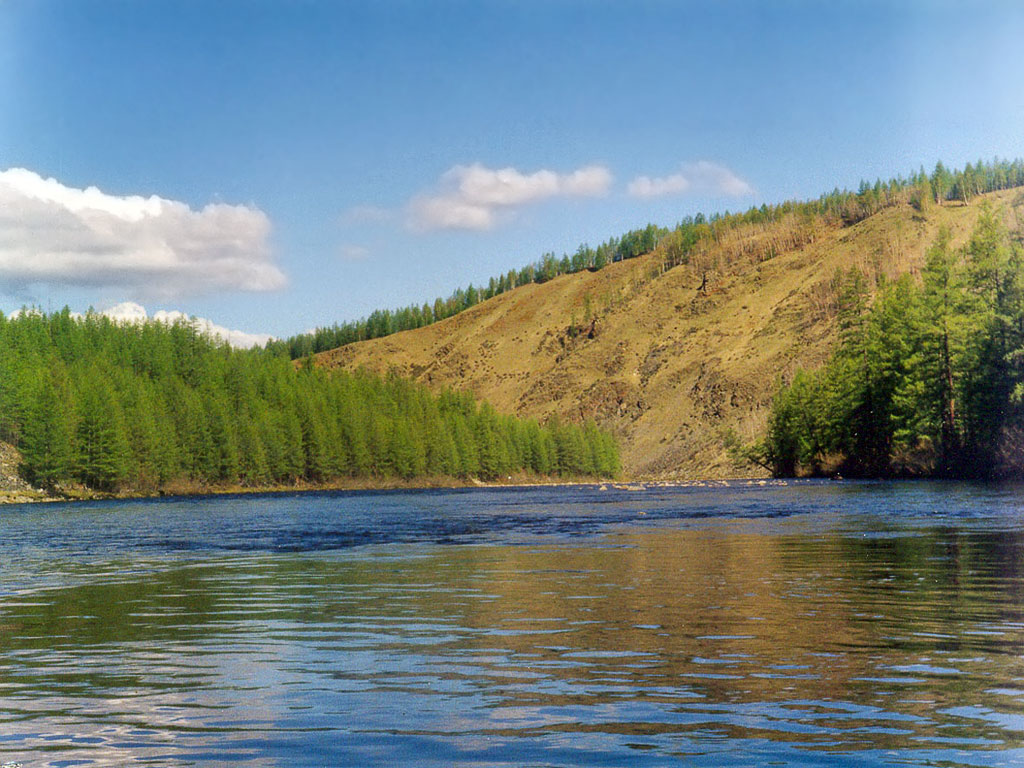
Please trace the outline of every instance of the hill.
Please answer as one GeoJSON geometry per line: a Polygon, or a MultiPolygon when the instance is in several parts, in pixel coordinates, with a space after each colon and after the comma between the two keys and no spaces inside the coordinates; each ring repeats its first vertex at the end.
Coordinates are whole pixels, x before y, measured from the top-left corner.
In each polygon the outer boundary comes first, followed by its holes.
{"type": "Polygon", "coordinates": [[[974,198],[969,205],[958,202],[923,206],[900,202],[850,225],[794,214],[769,224],[740,225],[724,231],[712,242],[689,254],[687,263],[669,268],[671,244],[664,241],[651,253],[594,271],[582,271],[501,294],[442,322],[321,353],[315,358],[319,367],[397,372],[436,388],[465,389],[493,404],[499,411],[544,419],[554,415],[577,423],[591,417],[619,438],[625,475],[634,479],[726,477],[738,474],[724,446],[730,433],[748,441],[761,433],[779,378],[788,379],[797,367],[814,367],[826,361],[834,345],[837,275],[856,266],[872,281],[919,269],[941,225],[949,228],[954,247],[966,241],[984,198],[1003,208],[1014,228],[1024,197],[1018,188],[974,198]]]}

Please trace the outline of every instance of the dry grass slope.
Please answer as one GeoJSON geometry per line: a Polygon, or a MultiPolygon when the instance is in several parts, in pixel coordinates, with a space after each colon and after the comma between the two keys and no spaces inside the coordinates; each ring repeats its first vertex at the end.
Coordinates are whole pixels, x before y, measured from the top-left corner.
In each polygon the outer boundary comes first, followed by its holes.
{"type": "MultiPolygon", "coordinates": [[[[978,213],[979,200],[968,206],[952,203],[920,213],[907,205],[886,209],[850,227],[812,230],[793,237],[793,222],[738,231],[682,266],[662,272],[659,251],[600,270],[568,275],[503,294],[436,325],[340,348],[317,356],[320,366],[393,371],[435,387],[466,388],[504,412],[544,418],[554,414],[576,421],[591,417],[619,437],[625,473],[630,479],[720,478],[752,473],[732,466],[722,441],[729,429],[747,441],[760,434],[779,378],[789,378],[797,367],[814,367],[826,360],[834,340],[834,274],[855,265],[873,277],[918,270],[941,224],[951,228],[955,246],[966,240],[978,213]],[[588,304],[597,322],[585,324],[588,304]],[[698,290],[706,273],[706,291],[698,290]],[[569,326],[584,330],[574,336],[569,326]]],[[[987,196],[1016,224],[1024,196],[1018,189],[987,196]]]]}

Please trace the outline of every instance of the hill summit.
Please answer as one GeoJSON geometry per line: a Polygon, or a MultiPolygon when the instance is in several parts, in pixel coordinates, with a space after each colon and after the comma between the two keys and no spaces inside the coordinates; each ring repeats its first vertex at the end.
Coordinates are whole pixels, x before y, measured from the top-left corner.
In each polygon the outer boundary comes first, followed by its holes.
{"type": "Polygon", "coordinates": [[[770,223],[740,224],[727,229],[688,254],[684,264],[673,265],[670,237],[644,256],[520,287],[492,298],[440,323],[322,352],[315,360],[321,367],[395,372],[438,388],[466,389],[507,414],[578,421],[592,418],[619,438],[624,472],[629,479],[723,478],[751,472],[734,466],[725,447],[731,439],[752,440],[762,432],[773,394],[797,367],[816,367],[828,358],[834,344],[838,277],[852,267],[864,272],[870,283],[920,268],[926,250],[943,225],[950,230],[954,247],[967,240],[983,199],[990,200],[1015,229],[1024,194],[1012,188],[961,202],[922,206],[909,200],[885,207],[853,224],[792,214],[770,223]]]}

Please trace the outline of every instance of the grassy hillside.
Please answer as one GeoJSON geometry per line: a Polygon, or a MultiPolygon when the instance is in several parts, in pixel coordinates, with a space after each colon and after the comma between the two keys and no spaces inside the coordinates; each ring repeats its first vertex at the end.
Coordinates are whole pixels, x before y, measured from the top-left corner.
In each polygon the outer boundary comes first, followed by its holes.
{"type": "MultiPolygon", "coordinates": [[[[398,372],[437,388],[465,388],[505,412],[543,418],[554,415],[576,422],[592,417],[619,437],[625,474],[635,478],[726,477],[736,474],[724,446],[727,433],[748,441],[761,432],[776,385],[799,367],[815,367],[826,360],[833,347],[837,273],[856,265],[872,279],[919,268],[941,225],[950,228],[954,247],[964,242],[977,218],[979,198],[966,205],[958,201],[918,208],[903,202],[848,226],[794,215],[776,223],[743,225],[724,231],[717,240],[688,255],[688,263],[665,270],[670,257],[666,243],[646,255],[591,272],[585,271],[503,293],[441,323],[320,353],[316,362],[323,367],[398,372]]],[[[984,196],[1003,208],[1013,228],[1024,199],[1018,188],[984,196]]]]}

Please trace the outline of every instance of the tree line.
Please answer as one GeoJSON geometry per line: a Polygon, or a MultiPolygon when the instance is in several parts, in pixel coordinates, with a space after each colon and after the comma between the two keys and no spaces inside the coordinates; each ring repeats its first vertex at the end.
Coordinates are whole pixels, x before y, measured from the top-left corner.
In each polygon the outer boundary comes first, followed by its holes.
{"type": "Polygon", "coordinates": [[[189,323],[119,323],[91,312],[79,319],[66,310],[56,313],[26,311],[13,318],[0,315],[0,438],[20,448],[24,478],[46,488],[81,486],[107,491],[222,485],[261,486],[301,482],[326,483],[352,478],[480,477],[492,480],[520,470],[546,475],[614,475],[620,470],[615,440],[596,426],[514,419],[467,395],[449,391],[434,396],[424,387],[396,377],[326,371],[256,351],[237,350],[196,331],[189,323]]]}
{"type": "Polygon", "coordinates": [[[430,325],[453,316],[491,298],[524,285],[545,282],[559,276],[589,270],[599,270],[612,263],[650,253],[660,246],[665,250],[664,269],[688,263],[690,255],[722,240],[728,233],[746,225],[777,223],[788,217],[798,216],[809,231],[815,224],[848,226],[893,205],[908,202],[919,208],[930,203],[960,201],[965,204],[979,194],[1024,185],[1024,160],[1007,161],[997,158],[988,162],[981,160],[960,170],[948,170],[940,160],[930,174],[922,168],[906,177],[900,176],[884,181],[862,181],[856,191],[836,189],[808,202],[788,201],[777,204],[752,207],[744,212],[688,215],[671,228],[649,224],[593,247],[584,242],[571,254],[544,253],[536,262],[490,279],[486,285],[459,288],[448,297],[395,309],[376,310],[365,318],[323,327],[282,340],[271,340],[265,347],[271,354],[297,359],[353,343],[430,325]]]}
{"type": "Polygon", "coordinates": [[[839,473],[846,475],[878,477],[907,475],[957,477],[1022,476],[1024,468],[1024,249],[995,208],[985,201],[968,243],[962,248],[952,248],[949,232],[943,229],[929,249],[919,278],[908,275],[881,284],[870,301],[866,277],[855,269],[840,277],[839,344],[828,363],[817,371],[800,371],[774,396],[765,439],[754,453],[776,475],[839,473]]]}

